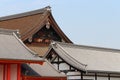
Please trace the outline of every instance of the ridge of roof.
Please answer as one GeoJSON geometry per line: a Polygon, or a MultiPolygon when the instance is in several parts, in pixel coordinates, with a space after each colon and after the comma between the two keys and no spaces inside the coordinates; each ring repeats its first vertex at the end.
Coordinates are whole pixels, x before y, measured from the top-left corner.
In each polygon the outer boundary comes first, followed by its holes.
{"type": "Polygon", "coordinates": [[[0,17],[0,21],[12,19],[16,18],[23,17],[27,16],[41,13],[41,14],[47,11],[51,11],[51,7],[49,6],[39,9],[31,11],[29,11],[22,13],[15,14],[6,16],[0,17]]]}
{"type": "Polygon", "coordinates": [[[114,52],[120,52],[120,49],[110,48],[103,47],[93,46],[85,45],[81,45],[69,43],[60,42],[54,41],[50,44],[58,44],[62,46],[69,47],[74,48],[72,47],[77,48],[82,48],[86,49],[84,48],[94,50],[100,51],[99,50],[103,51],[114,52]]]}

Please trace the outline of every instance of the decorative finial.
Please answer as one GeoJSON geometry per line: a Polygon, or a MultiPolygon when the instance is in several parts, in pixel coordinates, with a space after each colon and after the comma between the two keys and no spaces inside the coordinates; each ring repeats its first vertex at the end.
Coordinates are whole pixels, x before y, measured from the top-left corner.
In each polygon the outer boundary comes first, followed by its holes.
{"type": "Polygon", "coordinates": [[[49,6],[47,6],[46,9],[47,11],[51,11],[51,7],[49,6]]]}

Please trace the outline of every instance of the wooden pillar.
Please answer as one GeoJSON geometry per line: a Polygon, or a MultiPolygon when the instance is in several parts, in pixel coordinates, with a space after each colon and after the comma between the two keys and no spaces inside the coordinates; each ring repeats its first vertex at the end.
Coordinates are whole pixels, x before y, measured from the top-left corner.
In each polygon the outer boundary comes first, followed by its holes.
{"type": "Polygon", "coordinates": [[[6,80],[11,80],[11,74],[10,76],[11,73],[10,64],[7,64],[7,69],[6,76],[6,80]]]}
{"type": "Polygon", "coordinates": [[[97,80],[97,73],[95,73],[95,80],[97,80]]]}
{"type": "Polygon", "coordinates": [[[108,80],[110,80],[110,74],[108,74],[108,80]]]}
{"type": "Polygon", "coordinates": [[[21,80],[21,64],[17,64],[17,80],[21,80]]]}
{"type": "Polygon", "coordinates": [[[83,72],[81,72],[81,80],[83,80],[83,72]]]}
{"type": "Polygon", "coordinates": [[[6,64],[3,64],[3,80],[5,80],[6,74],[5,70],[6,68],[6,64]]]}
{"type": "Polygon", "coordinates": [[[59,71],[59,67],[60,63],[59,64],[60,60],[59,62],[59,57],[57,58],[58,60],[58,69],[59,71]]]}

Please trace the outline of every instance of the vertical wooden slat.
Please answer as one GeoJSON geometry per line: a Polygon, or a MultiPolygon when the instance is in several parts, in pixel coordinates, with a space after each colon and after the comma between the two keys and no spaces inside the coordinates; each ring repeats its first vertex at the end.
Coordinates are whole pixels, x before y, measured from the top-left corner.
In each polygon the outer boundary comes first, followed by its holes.
{"type": "Polygon", "coordinates": [[[83,72],[81,72],[81,80],[83,80],[83,72]]]}
{"type": "Polygon", "coordinates": [[[11,74],[10,69],[11,71],[10,67],[10,64],[7,64],[7,69],[6,80],[12,80],[10,79],[11,77],[10,72],[11,74]]]}
{"type": "Polygon", "coordinates": [[[17,80],[21,80],[21,64],[17,64],[17,80]]]}
{"type": "Polygon", "coordinates": [[[6,64],[3,64],[3,80],[5,80],[6,73],[5,72],[6,64]]]}
{"type": "Polygon", "coordinates": [[[57,58],[58,60],[58,69],[59,71],[59,67],[60,63],[59,64],[60,60],[59,62],[59,57],[57,58]]]}
{"type": "Polygon", "coordinates": [[[97,80],[97,73],[95,73],[95,80],[97,80]]]}
{"type": "Polygon", "coordinates": [[[110,74],[108,74],[108,80],[110,80],[110,74]]]}

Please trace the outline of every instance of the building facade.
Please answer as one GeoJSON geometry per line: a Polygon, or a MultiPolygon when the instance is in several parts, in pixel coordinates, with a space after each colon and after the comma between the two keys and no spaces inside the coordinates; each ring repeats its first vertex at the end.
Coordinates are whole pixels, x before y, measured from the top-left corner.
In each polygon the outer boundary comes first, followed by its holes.
{"type": "Polygon", "coordinates": [[[105,48],[89,46],[79,45],[72,44],[68,43],[52,42],[50,48],[49,52],[45,55],[45,56],[49,62],[55,66],[56,68],[62,72],[63,72],[68,76],[68,80],[119,80],[120,78],[120,62],[119,64],[120,58],[120,50],[114,49],[105,48]]]}

